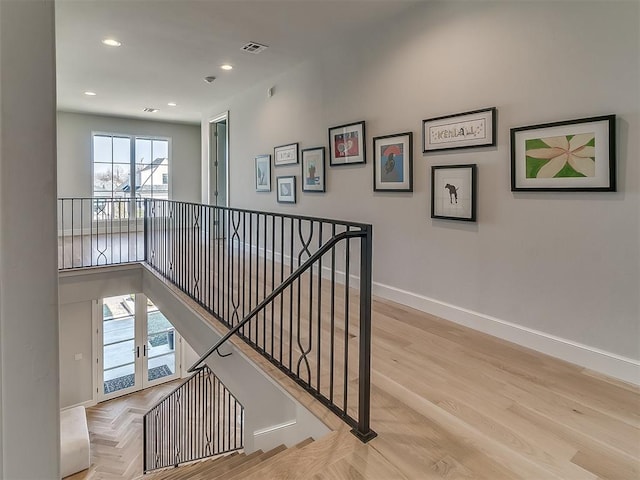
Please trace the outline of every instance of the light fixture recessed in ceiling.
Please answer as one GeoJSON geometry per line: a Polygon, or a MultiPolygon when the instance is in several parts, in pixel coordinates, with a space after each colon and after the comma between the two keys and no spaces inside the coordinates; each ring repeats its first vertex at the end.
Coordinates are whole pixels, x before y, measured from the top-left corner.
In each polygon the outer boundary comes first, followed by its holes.
{"type": "Polygon", "coordinates": [[[89,96],[96,96],[97,94],[95,92],[91,91],[86,91],[85,90],[84,95],[89,96]]]}
{"type": "Polygon", "coordinates": [[[232,70],[233,68],[233,66],[229,64],[224,64],[220,66],[221,69],[226,70],[232,70]]]}
{"type": "Polygon", "coordinates": [[[216,79],[216,77],[214,76],[208,76],[203,78],[206,83],[213,83],[216,79]]]}
{"type": "Polygon", "coordinates": [[[107,38],[101,41],[105,45],[113,47],[118,47],[122,45],[118,40],[111,38],[107,38]]]}
{"type": "Polygon", "coordinates": [[[159,111],[159,109],[149,107],[145,107],[143,110],[144,112],[151,113],[155,113],[159,111]]]}
{"type": "Polygon", "coordinates": [[[170,102],[166,105],[173,107],[176,107],[177,105],[178,104],[174,102],[170,102]]]}

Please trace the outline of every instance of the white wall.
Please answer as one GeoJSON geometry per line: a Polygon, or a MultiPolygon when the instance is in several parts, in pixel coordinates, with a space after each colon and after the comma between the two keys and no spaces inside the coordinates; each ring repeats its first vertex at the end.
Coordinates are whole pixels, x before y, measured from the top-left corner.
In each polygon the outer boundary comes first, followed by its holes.
{"type": "Polygon", "coordinates": [[[201,167],[200,130],[199,125],[180,124],[66,112],[58,112],[58,194],[62,197],[78,196],[91,197],[92,180],[91,175],[91,132],[116,133],[131,135],[152,135],[171,138],[170,192],[173,200],[198,202],[200,198],[200,171],[201,167]]]}
{"type": "MultiPolygon", "coordinates": [[[[633,2],[551,2],[459,2],[426,2],[368,32],[361,32],[351,43],[332,50],[209,110],[203,117],[203,129],[210,115],[230,110],[230,197],[232,206],[359,220],[374,224],[374,286],[376,293],[583,365],[639,383],[640,327],[639,155],[639,3],[633,2]],[[613,113],[617,114],[618,193],[511,193],[509,128],[613,113]],[[253,157],[284,143],[300,142],[302,148],[327,144],[327,127],[366,119],[368,160],[365,166],[327,168],[327,194],[299,194],[297,206],[277,205],[275,192],[268,194],[254,192],[253,157]],[[497,147],[423,155],[421,145],[421,120],[491,106],[498,108],[497,147]],[[430,219],[430,167],[434,164],[478,163],[478,221],[472,224],[430,219]],[[414,193],[372,193],[371,137],[405,131],[414,131],[414,193]],[[266,90],[274,85],[276,94],[268,100],[266,90]]],[[[299,174],[299,166],[274,168],[271,175],[299,174]]]]}
{"type": "Polygon", "coordinates": [[[0,223],[0,317],[1,393],[0,404],[1,428],[0,479],[59,479],[58,327],[56,221],[56,171],[55,66],[54,3],[49,1],[0,1],[0,223]]]}

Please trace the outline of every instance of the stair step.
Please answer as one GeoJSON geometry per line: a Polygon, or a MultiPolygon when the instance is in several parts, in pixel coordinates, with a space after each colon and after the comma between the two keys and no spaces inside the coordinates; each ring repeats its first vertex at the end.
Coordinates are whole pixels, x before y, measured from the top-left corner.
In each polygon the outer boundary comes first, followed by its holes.
{"type": "Polygon", "coordinates": [[[284,479],[309,479],[315,474],[324,470],[329,465],[351,454],[361,445],[358,440],[345,429],[338,432],[332,432],[320,439],[307,444],[300,448],[290,448],[255,467],[247,471],[243,477],[232,477],[232,480],[261,480],[273,478],[284,479]]]}
{"type": "Polygon", "coordinates": [[[187,464],[181,465],[177,468],[170,467],[170,468],[154,471],[140,477],[141,480],[179,480],[190,479],[194,473],[211,468],[217,468],[225,462],[230,461],[235,457],[241,455],[237,452],[233,452],[227,455],[219,456],[202,460],[187,464]]]}
{"type": "Polygon", "coordinates": [[[270,450],[244,462],[240,465],[232,470],[225,473],[225,474],[215,477],[218,480],[228,480],[235,477],[244,477],[249,470],[282,451],[286,450],[286,446],[282,445],[270,450]]]}
{"type": "MultiPolygon", "coordinates": [[[[245,471],[239,474],[235,474],[227,480],[242,480],[246,478],[250,477],[257,473],[259,474],[269,465],[274,462],[278,462],[282,459],[291,454],[290,452],[294,449],[289,448],[285,448],[274,454],[263,462],[257,465],[253,466],[245,471]]],[[[260,477],[265,479],[270,477],[260,477]]]]}
{"type": "Polygon", "coordinates": [[[263,450],[259,450],[247,455],[241,454],[237,460],[226,463],[222,465],[218,468],[212,468],[206,472],[207,476],[202,478],[206,478],[208,480],[218,479],[227,473],[237,468],[242,465],[246,462],[258,457],[263,454],[263,450]]]}
{"type": "Polygon", "coordinates": [[[299,449],[304,447],[309,444],[313,442],[315,440],[311,437],[308,437],[294,446],[293,448],[297,448],[299,449]]]}

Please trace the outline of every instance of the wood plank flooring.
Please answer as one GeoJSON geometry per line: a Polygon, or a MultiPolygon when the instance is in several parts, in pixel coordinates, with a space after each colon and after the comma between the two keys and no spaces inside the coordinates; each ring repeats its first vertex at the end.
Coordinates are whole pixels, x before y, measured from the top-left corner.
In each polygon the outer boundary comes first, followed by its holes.
{"type": "MultiPolygon", "coordinates": [[[[375,299],[373,306],[372,383],[372,427],[379,435],[366,445],[359,443],[340,420],[302,390],[288,377],[239,340],[233,342],[329,426],[335,430],[327,440],[320,439],[296,452],[275,455],[241,478],[253,480],[277,478],[304,479],[480,479],[579,480],[586,479],[637,480],[640,476],[640,388],[627,384],[383,299],[375,299]]],[[[70,478],[74,480],[91,479],[133,478],[141,473],[141,451],[140,416],[165,390],[161,388],[111,401],[88,410],[89,427],[91,432],[93,463],[90,470],[70,478]]]]}

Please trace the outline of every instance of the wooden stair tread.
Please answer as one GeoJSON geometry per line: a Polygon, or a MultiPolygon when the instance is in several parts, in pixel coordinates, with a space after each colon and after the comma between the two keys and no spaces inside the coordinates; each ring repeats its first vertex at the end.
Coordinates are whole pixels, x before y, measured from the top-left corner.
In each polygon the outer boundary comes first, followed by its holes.
{"type": "Polygon", "coordinates": [[[304,447],[309,444],[313,442],[315,440],[311,437],[308,437],[297,444],[292,448],[297,448],[299,449],[304,447]]]}
{"type": "Polygon", "coordinates": [[[298,478],[309,478],[315,473],[320,471],[330,464],[354,451],[361,443],[347,431],[343,430],[338,432],[332,432],[323,437],[300,448],[291,448],[259,466],[257,470],[248,471],[243,480],[259,480],[267,478],[289,479],[298,478]]]}
{"type": "Polygon", "coordinates": [[[177,468],[171,467],[164,469],[150,472],[142,476],[136,478],[139,480],[181,480],[191,478],[196,473],[213,468],[218,468],[226,462],[230,461],[236,457],[244,455],[238,452],[233,452],[229,454],[201,460],[187,464],[181,465],[177,468]]]}

